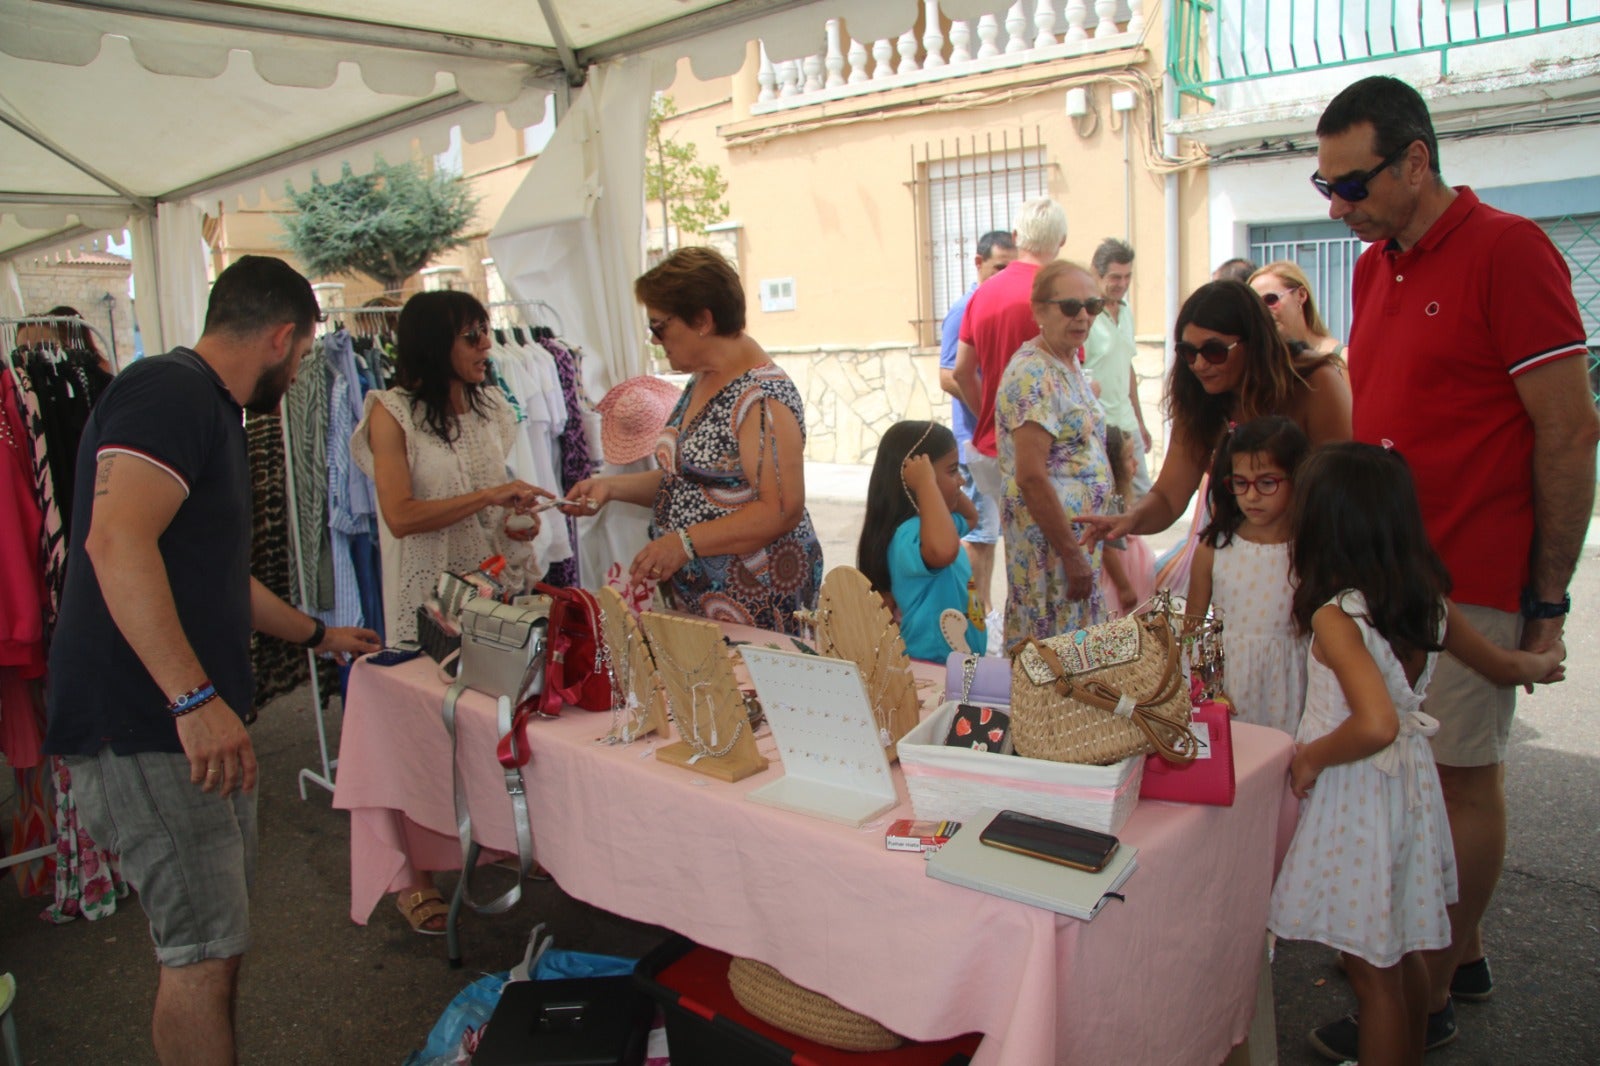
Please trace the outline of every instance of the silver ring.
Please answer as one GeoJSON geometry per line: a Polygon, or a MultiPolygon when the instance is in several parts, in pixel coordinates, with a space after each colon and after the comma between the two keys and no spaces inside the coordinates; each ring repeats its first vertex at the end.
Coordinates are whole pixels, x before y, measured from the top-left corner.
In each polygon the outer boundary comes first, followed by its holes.
{"type": "Polygon", "coordinates": [[[216,769],[212,769],[208,771],[207,776],[215,776],[220,774],[220,770],[216,769]]]}

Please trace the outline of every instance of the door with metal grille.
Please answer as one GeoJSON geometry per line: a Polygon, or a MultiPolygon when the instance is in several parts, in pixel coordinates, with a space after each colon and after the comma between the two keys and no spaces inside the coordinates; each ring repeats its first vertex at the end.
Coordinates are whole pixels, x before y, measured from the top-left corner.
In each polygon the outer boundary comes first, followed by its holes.
{"type": "Polygon", "coordinates": [[[1600,405],[1600,213],[1577,215],[1537,220],[1567,261],[1572,278],[1574,294],[1587,336],[1589,352],[1589,375],[1592,392],[1600,405]]]}

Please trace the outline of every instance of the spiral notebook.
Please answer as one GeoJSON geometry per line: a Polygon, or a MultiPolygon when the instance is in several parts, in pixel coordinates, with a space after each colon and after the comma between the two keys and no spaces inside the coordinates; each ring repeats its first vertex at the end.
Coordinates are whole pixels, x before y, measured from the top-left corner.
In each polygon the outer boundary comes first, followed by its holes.
{"type": "Polygon", "coordinates": [[[1137,867],[1137,848],[1122,842],[1104,869],[1094,874],[983,844],[978,837],[999,811],[987,808],[963,823],[962,829],[941,848],[926,857],[927,876],[1088,921],[1117,894],[1137,867]]]}

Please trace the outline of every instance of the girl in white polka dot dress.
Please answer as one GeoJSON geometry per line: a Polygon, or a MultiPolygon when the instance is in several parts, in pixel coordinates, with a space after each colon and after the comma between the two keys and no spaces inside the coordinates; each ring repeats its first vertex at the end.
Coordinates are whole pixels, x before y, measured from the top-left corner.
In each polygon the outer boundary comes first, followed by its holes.
{"type": "Polygon", "coordinates": [[[1457,882],[1450,832],[1428,739],[1438,726],[1419,708],[1439,650],[1445,650],[1499,685],[1559,680],[1564,647],[1536,653],[1495,648],[1445,598],[1450,578],[1426,539],[1409,469],[1398,453],[1371,445],[1344,443],[1319,448],[1302,466],[1294,510],[1295,620],[1311,633],[1306,704],[1290,769],[1292,789],[1302,800],[1296,830],[1274,889],[1268,927],[1281,938],[1318,941],[1346,952],[1346,969],[1360,1006],[1359,1059],[1363,1066],[1420,1062],[1427,1015],[1427,980],[1418,951],[1441,949],[1451,942],[1446,905],[1456,900],[1457,882]]]}
{"type": "Polygon", "coordinates": [[[1270,416],[1249,421],[1231,429],[1220,447],[1211,472],[1209,498],[1212,518],[1202,534],[1192,564],[1187,611],[1198,616],[1214,605],[1221,616],[1225,692],[1238,719],[1295,734],[1306,696],[1306,637],[1297,629],[1292,614],[1293,583],[1290,563],[1291,517],[1296,472],[1310,448],[1306,436],[1289,418],[1270,416]]]}

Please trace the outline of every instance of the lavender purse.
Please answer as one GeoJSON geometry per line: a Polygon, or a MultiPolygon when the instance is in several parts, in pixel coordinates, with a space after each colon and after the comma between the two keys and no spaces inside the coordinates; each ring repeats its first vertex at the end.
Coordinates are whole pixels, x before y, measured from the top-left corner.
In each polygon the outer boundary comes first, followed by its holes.
{"type": "Polygon", "coordinates": [[[1011,688],[1011,669],[1009,659],[990,656],[977,656],[960,652],[953,652],[947,657],[945,701],[1005,706],[1010,704],[1011,688]]]}

